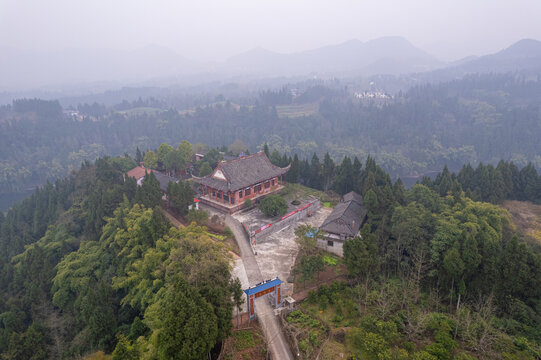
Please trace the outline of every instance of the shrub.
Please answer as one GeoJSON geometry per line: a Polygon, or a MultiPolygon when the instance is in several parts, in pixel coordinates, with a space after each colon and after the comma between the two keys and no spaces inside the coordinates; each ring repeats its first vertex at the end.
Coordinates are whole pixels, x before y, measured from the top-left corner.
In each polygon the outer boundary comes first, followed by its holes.
{"type": "Polygon", "coordinates": [[[208,213],[202,210],[201,210],[192,209],[188,211],[187,217],[190,222],[195,222],[199,225],[206,225],[208,221],[208,213]]]}
{"type": "Polygon", "coordinates": [[[300,201],[295,199],[295,200],[292,201],[291,204],[297,206],[295,205],[300,205],[300,201]]]}
{"type": "Polygon", "coordinates": [[[288,207],[286,201],[281,197],[277,195],[269,195],[262,200],[259,205],[259,208],[266,216],[271,217],[279,215],[282,216],[287,212],[288,207]]]}
{"type": "Polygon", "coordinates": [[[329,303],[329,300],[327,296],[326,295],[323,295],[319,296],[319,308],[320,310],[324,310],[328,307],[329,303]]]}
{"type": "Polygon", "coordinates": [[[246,199],[244,202],[244,208],[250,208],[252,205],[252,200],[250,199],[246,199]]]}

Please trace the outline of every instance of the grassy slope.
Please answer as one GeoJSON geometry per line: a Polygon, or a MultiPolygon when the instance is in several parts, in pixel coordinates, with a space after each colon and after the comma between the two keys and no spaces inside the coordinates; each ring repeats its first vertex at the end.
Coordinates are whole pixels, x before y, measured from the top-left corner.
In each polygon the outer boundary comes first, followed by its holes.
{"type": "Polygon", "coordinates": [[[512,200],[508,200],[501,205],[504,209],[508,210],[511,215],[512,220],[516,227],[518,232],[524,235],[526,241],[532,245],[536,251],[541,251],[541,205],[537,205],[532,203],[512,200]]]}

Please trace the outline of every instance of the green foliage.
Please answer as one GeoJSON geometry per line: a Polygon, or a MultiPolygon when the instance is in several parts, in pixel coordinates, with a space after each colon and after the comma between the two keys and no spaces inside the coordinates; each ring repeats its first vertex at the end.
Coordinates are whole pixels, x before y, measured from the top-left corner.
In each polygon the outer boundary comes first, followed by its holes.
{"type": "Polygon", "coordinates": [[[244,206],[242,206],[246,209],[251,207],[252,205],[252,200],[250,199],[246,199],[244,202],[244,206]]]}
{"type": "Polygon", "coordinates": [[[337,258],[327,255],[323,255],[322,258],[323,263],[327,266],[335,266],[337,265],[339,260],[337,258]]]}
{"type": "Polygon", "coordinates": [[[212,173],[212,169],[208,162],[207,161],[203,161],[200,166],[198,175],[199,177],[203,177],[208,175],[212,173]]]}
{"type": "Polygon", "coordinates": [[[169,204],[174,210],[180,214],[184,215],[189,212],[188,207],[194,203],[194,192],[188,182],[179,181],[177,182],[169,182],[167,189],[167,195],[169,204]]]}
{"type": "Polygon", "coordinates": [[[148,308],[145,315],[152,330],[157,352],[159,359],[192,359],[197,360],[205,357],[216,341],[218,333],[216,316],[211,305],[191,286],[178,275],[166,288],[162,297],[148,308]]]}
{"type": "Polygon", "coordinates": [[[158,164],[158,157],[156,154],[156,153],[151,150],[150,150],[146,152],[144,156],[144,163],[146,168],[151,169],[156,169],[158,164]]]}
{"type": "Polygon", "coordinates": [[[199,225],[206,225],[208,221],[208,214],[207,212],[203,210],[192,209],[188,211],[187,218],[190,222],[195,222],[199,225]]]}
{"type": "Polygon", "coordinates": [[[139,203],[148,208],[152,208],[161,205],[162,192],[161,191],[159,182],[156,178],[152,171],[145,176],[141,187],[137,187],[137,190],[135,200],[138,204],[139,203]]]}
{"type": "Polygon", "coordinates": [[[347,240],[344,244],[344,261],[350,274],[355,277],[365,279],[370,277],[370,274],[377,273],[379,262],[379,256],[375,236],[370,233],[369,225],[365,225],[362,229],[360,236],[347,240]]]}
{"type": "Polygon", "coordinates": [[[269,217],[278,216],[283,216],[287,211],[288,207],[287,203],[281,196],[277,195],[268,195],[261,201],[258,207],[262,212],[265,216],[269,217]]]}
{"type": "Polygon", "coordinates": [[[317,240],[323,238],[323,233],[317,229],[307,224],[302,224],[295,229],[295,234],[296,236],[295,241],[299,246],[300,252],[305,254],[312,255],[316,249],[317,244],[317,240]]]}
{"type": "Polygon", "coordinates": [[[242,330],[238,331],[233,332],[233,339],[235,347],[237,351],[241,351],[250,348],[254,348],[255,344],[252,333],[250,330],[242,330]]]}
{"type": "Polygon", "coordinates": [[[112,354],[112,360],[136,360],[140,358],[140,355],[136,347],[130,343],[128,339],[122,335],[119,335],[118,342],[112,354]]]}

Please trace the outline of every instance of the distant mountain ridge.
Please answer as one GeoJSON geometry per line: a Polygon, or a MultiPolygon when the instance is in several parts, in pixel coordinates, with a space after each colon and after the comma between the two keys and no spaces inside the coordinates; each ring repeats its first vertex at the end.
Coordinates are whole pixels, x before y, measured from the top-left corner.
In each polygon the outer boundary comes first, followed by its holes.
{"type": "Polygon", "coordinates": [[[233,73],[244,73],[266,75],[298,75],[314,73],[327,74],[340,74],[353,72],[365,75],[372,75],[377,73],[388,74],[400,74],[411,72],[427,71],[443,65],[443,63],[431,55],[420,49],[415,47],[405,39],[400,37],[384,37],[363,43],[355,39],[340,44],[327,46],[311,50],[289,54],[276,53],[259,48],[231,57],[222,65],[221,70],[233,73]]]}
{"type": "Polygon", "coordinates": [[[279,53],[260,48],[256,48],[231,57],[222,63],[206,64],[190,60],[165,47],[152,45],[132,51],[103,49],[67,49],[55,51],[25,51],[12,48],[0,48],[0,91],[13,91],[52,87],[68,89],[74,85],[80,86],[85,84],[100,83],[97,87],[114,89],[131,84],[150,84],[154,86],[165,86],[184,81],[194,82],[245,77],[341,76],[400,75],[414,73],[423,75],[425,79],[442,81],[460,77],[469,73],[528,71],[541,74],[541,42],[533,39],[523,39],[494,54],[477,57],[469,57],[450,63],[445,63],[413,45],[403,37],[381,37],[364,43],[356,38],[342,43],[294,53],[279,53]]]}
{"type": "Polygon", "coordinates": [[[532,71],[541,72],[541,41],[530,39],[523,39],[496,53],[482,56],[460,64],[452,71],[463,73],[482,73],[495,72],[532,71]]]}

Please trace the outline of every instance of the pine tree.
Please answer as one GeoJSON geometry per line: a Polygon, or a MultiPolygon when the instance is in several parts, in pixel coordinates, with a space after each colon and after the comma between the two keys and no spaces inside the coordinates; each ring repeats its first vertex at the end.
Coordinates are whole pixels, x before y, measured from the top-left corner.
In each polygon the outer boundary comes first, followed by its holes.
{"type": "Polygon", "coordinates": [[[321,170],[322,172],[321,165],[319,159],[315,153],[314,153],[311,161],[310,170],[310,187],[314,188],[315,189],[321,189],[321,179],[322,181],[321,170]]]}
{"type": "Polygon", "coordinates": [[[328,152],[325,155],[323,165],[323,190],[326,191],[331,187],[334,176],[335,165],[334,162],[330,156],[328,152]]]}

